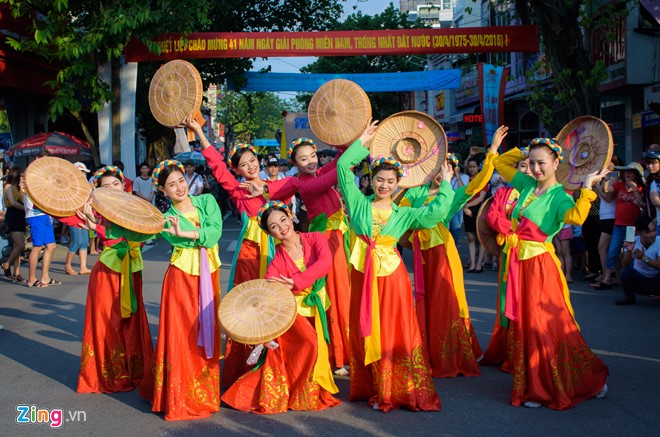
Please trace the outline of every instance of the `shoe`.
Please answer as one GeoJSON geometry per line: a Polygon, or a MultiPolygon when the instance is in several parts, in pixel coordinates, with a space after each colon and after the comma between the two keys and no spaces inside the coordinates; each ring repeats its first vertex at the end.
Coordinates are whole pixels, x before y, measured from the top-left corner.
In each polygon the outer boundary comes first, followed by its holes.
{"type": "Polygon", "coordinates": [[[374,410],[378,410],[379,408],[379,403],[377,402],[375,402],[372,407],[374,410]]]}
{"type": "Polygon", "coordinates": [[[494,263],[492,266],[492,270],[495,271],[499,270],[498,269],[498,265],[494,263]]]}
{"type": "Polygon", "coordinates": [[[483,265],[483,269],[491,269],[493,266],[493,264],[489,263],[484,263],[483,265]]]}
{"type": "Polygon", "coordinates": [[[636,303],[636,299],[633,297],[625,297],[624,299],[616,301],[615,304],[620,306],[623,305],[627,305],[634,304],[636,303]]]}
{"type": "Polygon", "coordinates": [[[602,389],[595,397],[597,399],[602,399],[606,397],[608,391],[608,387],[605,383],[602,389]]]}
{"type": "Polygon", "coordinates": [[[538,408],[542,406],[541,404],[536,402],[530,401],[525,401],[523,404],[524,407],[529,408],[538,408]]]}
{"type": "Polygon", "coordinates": [[[55,286],[60,285],[62,285],[62,282],[52,278],[47,282],[43,284],[47,286],[51,285],[55,286]]]}
{"type": "Polygon", "coordinates": [[[591,284],[591,286],[593,289],[600,290],[609,290],[613,287],[611,286],[613,285],[602,282],[601,283],[597,283],[591,284]]]}
{"type": "Polygon", "coordinates": [[[348,376],[349,374],[349,370],[344,367],[340,367],[342,368],[335,369],[333,373],[338,376],[348,376]]]}
{"type": "Polygon", "coordinates": [[[4,272],[4,274],[7,278],[11,278],[13,276],[11,272],[11,270],[8,265],[6,269],[3,265],[2,267],[4,272]]]}
{"type": "Polygon", "coordinates": [[[476,269],[472,272],[475,273],[483,273],[484,268],[483,270],[483,268],[479,269],[476,269]]]}
{"type": "Polygon", "coordinates": [[[465,272],[470,273],[475,273],[476,269],[469,269],[465,272]]]}
{"type": "Polygon", "coordinates": [[[29,282],[27,283],[26,284],[27,287],[32,288],[45,288],[49,285],[44,284],[39,280],[35,280],[31,285],[29,282]]]}

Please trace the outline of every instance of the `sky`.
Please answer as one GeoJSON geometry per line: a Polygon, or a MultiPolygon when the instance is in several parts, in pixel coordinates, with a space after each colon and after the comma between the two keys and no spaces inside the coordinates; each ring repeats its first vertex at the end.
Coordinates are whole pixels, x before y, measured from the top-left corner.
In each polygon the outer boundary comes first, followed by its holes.
{"type": "MultiPolygon", "coordinates": [[[[285,73],[299,72],[300,68],[314,61],[317,58],[311,57],[273,57],[265,60],[259,59],[254,61],[253,71],[257,71],[270,65],[272,72],[285,73]]],[[[386,9],[391,2],[398,8],[399,0],[346,0],[344,4],[344,16],[349,15],[359,10],[365,15],[374,15],[380,13],[386,9]],[[353,9],[354,5],[357,9],[353,9]]],[[[284,98],[294,97],[296,92],[283,92],[277,94],[284,98]]]]}

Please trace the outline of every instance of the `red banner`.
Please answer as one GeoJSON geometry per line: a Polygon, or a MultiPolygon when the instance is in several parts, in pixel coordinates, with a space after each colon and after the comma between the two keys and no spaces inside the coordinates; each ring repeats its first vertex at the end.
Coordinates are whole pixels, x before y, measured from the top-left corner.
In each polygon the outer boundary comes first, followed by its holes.
{"type": "Polygon", "coordinates": [[[133,40],[125,49],[126,60],[130,62],[200,58],[228,58],[345,56],[368,55],[394,55],[505,52],[539,52],[539,39],[537,26],[500,26],[441,29],[413,29],[311,32],[211,33],[192,33],[185,37],[175,34],[165,34],[154,40],[162,49],[161,55],[152,54],[142,43],[133,40]]]}

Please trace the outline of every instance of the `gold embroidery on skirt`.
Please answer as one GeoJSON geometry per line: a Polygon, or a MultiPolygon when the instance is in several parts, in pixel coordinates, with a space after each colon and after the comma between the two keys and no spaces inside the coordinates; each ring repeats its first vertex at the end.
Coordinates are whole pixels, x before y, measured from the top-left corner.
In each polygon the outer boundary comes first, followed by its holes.
{"type": "Polygon", "coordinates": [[[86,342],[82,344],[81,363],[81,368],[84,368],[87,364],[88,360],[95,355],[94,351],[91,345],[90,344],[86,342]]]}
{"type": "Polygon", "coordinates": [[[262,383],[259,404],[264,406],[268,412],[275,411],[282,412],[287,411],[289,399],[289,387],[286,374],[280,372],[278,368],[268,366],[263,368],[262,375],[262,383]]]}
{"type": "Polygon", "coordinates": [[[290,402],[290,408],[293,410],[314,410],[318,409],[320,392],[320,385],[312,380],[313,371],[309,376],[302,389],[295,392],[290,402]]]}
{"type": "Polygon", "coordinates": [[[162,391],[163,384],[164,378],[164,372],[166,369],[169,373],[172,369],[172,365],[168,363],[166,366],[164,359],[163,361],[157,361],[152,368],[152,372],[154,376],[154,389],[158,392],[162,391]]]}
{"type": "Polygon", "coordinates": [[[387,398],[393,397],[397,398],[408,395],[415,391],[422,392],[418,395],[427,397],[435,395],[435,389],[427,363],[424,357],[422,346],[417,346],[413,350],[411,355],[398,355],[393,357],[393,361],[386,360],[382,360],[371,365],[374,382],[379,392],[380,396],[387,398]]]}
{"type": "Polygon", "coordinates": [[[580,384],[586,374],[588,374],[593,364],[595,356],[589,347],[585,345],[574,345],[564,342],[559,345],[556,355],[551,361],[552,376],[553,386],[563,393],[568,389],[571,390],[580,384]]]}
{"type": "Polygon", "coordinates": [[[110,384],[122,379],[128,379],[129,377],[128,371],[126,367],[125,353],[120,347],[110,352],[109,360],[104,360],[102,370],[102,376],[105,381],[110,384]]]}
{"type": "Polygon", "coordinates": [[[202,405],[219,406],[219,379],[214,372],[210,372],[206,365],[199,374],[188,384],[187,397],[193,404],[202,405]]]}

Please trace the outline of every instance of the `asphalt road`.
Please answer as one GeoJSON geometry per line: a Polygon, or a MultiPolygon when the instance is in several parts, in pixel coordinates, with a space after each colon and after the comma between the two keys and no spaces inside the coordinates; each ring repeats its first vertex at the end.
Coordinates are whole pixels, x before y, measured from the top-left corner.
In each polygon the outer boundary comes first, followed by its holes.
{"type": "MultiPolygon", "coordinates": [[[[622,293],[619,287],[609,291],[594,291],[584,282],[576,281],[570,286],[577,319],[588,343],[610,368],[609,393],[605,399],[587,401],[568,411],[558,412],[544,408],[529,409],[509,406],[512,376],[490,367],[483,367],[481,377],[434,380],[443,405],[441,413],[397,411],[385,414],[371,410],[364,402],[348,403],[348,378],[336,378],[342,404],[334,409],[314,413],[294,412],[270,416],[259,416],[222,407],[220,412],[205,420],[186,422],[165,422],[162,415],[151,413],[149,405],[134,392],[106,395],[80,395],[75,392],[79,367],[80,346],[88,277],[64,275],[63,264],[66,248],[58,245],[52,270],[54,277],[64,282],[63,286],[35,289],[0,280],[0,353],[0,436],[26,436],[50,434],[71,435],[194,435],[360,436],[383,436],[550,435],[651,436],[660,434],[660,302],[640,295],[637,305],[618,307],[612,304],[622,293]],[[32,407],[62,411],[62,427],[52,430],[48,423],[17,423],[18,409],[32,407]]],[[[466,274],[466,289],[473,324],[483,349],[487,345],[495,317],[496,277],[494,271],[480,274],[466,274]]],[[[162,239],[145,251],[144,297],[154,341],[157,333],[161,284],[169,256],[169,247],[162,239]]],[[[239,225],[232,217],[226,221],[221,247],[223,265],[221,275],[224,292],[239,225]]]]}

